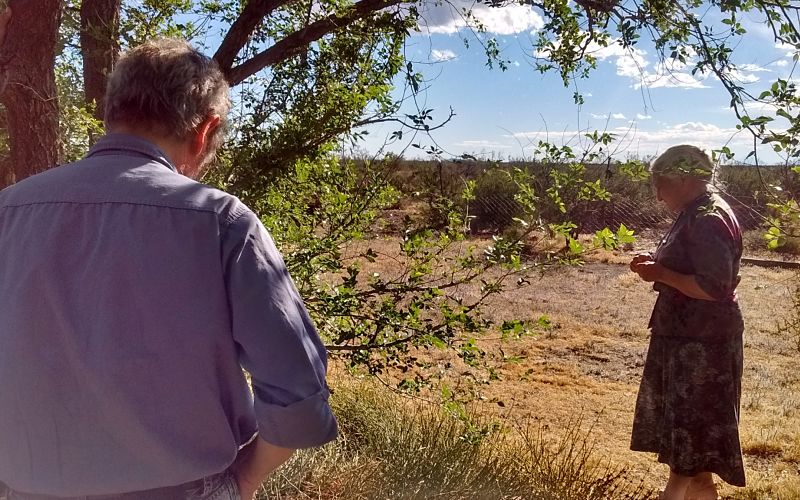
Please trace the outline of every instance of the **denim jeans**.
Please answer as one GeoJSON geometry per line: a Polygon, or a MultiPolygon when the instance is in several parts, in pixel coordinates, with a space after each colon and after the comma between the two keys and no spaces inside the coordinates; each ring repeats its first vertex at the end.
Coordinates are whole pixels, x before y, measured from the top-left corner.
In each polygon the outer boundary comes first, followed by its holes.
{"type": "Polygon", "coordinates": [[[111,495],[99,495],[68,497],[62,497],[43,495],[29,494],[12,490],[0,482],[0,500],[241,500],[235,477],[230,470],[222,472],[184,485],[159,489],[111,495]]]}

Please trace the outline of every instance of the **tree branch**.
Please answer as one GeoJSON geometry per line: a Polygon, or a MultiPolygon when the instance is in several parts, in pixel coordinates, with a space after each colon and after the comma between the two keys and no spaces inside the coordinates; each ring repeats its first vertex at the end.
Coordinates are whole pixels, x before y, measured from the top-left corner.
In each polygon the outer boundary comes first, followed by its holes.
{"type": "Polygon", "coordinates": [[[443,127],[452,120],[455,115],[455,113],[451,106],[448,117],[437,125],[429,126],[421,126],[408,123],[401,118],[390,116],[366,118],[353,124],[353,128],[357,128],[373,124],[381,123],[394,122],[398,123],[411,130],[423,132],[429,132],[434,131],[443,127]]]}
{"type": "Polygon", "coordinates": [[[218,49],[213,57],[224,71],[230,71],[236,57],[246,43],[258,24],[267,16],[276,9],[297,0],[250,0],[236,20],[231,26],[218,49]]]}
{"type": "Polygon", "coordinates": [[[406,336],[387,343],[375,344],[343,345],[326,345],[325,348],[329,351],[348,351],[353,352],[369,350],[386,349],[394,347],[411,341],[423,335],[428,334],[434,335],[430,331],[426,330],[413,329],[409,329],[412,333],[406,336]]]}
{"type": "Polygon", "coordinates": [[[295,55],[304,49],[311,43],[326,35],[380,10],[402,3],[405,0],[361,0],[352,6],[351,10],[345,15],[332,15],[311,24],[306,27],[287,36],[269,48],[226,72],[228,80],[231,85],[237,85],[250,76],[267,67],[281,62],[295,55]]]}

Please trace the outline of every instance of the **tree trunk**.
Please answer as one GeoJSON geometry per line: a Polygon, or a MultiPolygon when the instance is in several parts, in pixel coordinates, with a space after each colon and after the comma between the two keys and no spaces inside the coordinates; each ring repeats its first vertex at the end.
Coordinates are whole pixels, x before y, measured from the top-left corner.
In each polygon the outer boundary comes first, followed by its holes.
{"type": "Polygon", "coordinates": [[[0,71],[6,84],[0,97],[0,101],[6,107],[10,150],[9,164],[0,185],[6,185],[43,171],[58,163],[58,122],[59,116],[54,69],[56,44],[62,9],[62,0],[11,0],[9,4],[13,12],[5,42],[0,50],[0,71]]]}
{"type": "Polygon", "coordinates": [[[102,121],[104,116],[104,101],[107,79],[119,55],[119,28],[121,0],[83,0],[80,13],[81,25],[80,41],[83,65],[83,72],[85,99],[87,104],[95,106],[94,117],[102,121]]]}

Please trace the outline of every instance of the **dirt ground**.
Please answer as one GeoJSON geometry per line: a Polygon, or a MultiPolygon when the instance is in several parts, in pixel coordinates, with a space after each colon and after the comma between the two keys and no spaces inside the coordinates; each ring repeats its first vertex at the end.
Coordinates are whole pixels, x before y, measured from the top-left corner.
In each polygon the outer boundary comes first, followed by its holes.
{"type": "MultiPolygon", "coordinates": [[[[486,393],[490,399],[501,399],[511,415],[526,415],[545,420],[556,428],[577,418],[590,425],[600,454],[618,464],[627,464],[634,476],[656,487],[669,471],[651,455],[631,452],[627,449],[634,406],[648,341],[647,321],[657,295],[622,265],[608,264],[588,264],[582,268],[562,270],[544,277],[524,294],[516,293],[503,298],[503,311],[535,317],[545,313],[557,327],[550,332],[513,342],[496,343],[485,347],[513,361],[501,365],[501,382],[487,386],[486,393]]],[[[788,495],[787,490],[800,486],[798,462],[800,449],[800,373],[798,369],[798,354],[787,341],[774,333],[781,311],[789,302],[789,286],[794,276],[792,272],[745,266],[742,271],[740,298],[745,318],[745,368],[741,420],[741,435],[749,480],[753,490],[768,488],[752,498],[766,498],[769,490],[776,495],[783,490],[781,498],[800,498],[788,495]]],[[[731,495],[735,489],[725,489],[731,495]]]]}

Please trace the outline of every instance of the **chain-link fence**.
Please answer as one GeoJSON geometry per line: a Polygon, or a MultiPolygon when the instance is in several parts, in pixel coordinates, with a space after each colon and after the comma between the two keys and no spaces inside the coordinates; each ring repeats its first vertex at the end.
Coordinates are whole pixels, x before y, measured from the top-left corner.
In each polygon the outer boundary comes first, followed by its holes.
{"type": "MultiPolygon", "coordinates": [[[[583,201],[567,208],[561,220],[568,220],[576,224],[578,233],[591,233],[607,227],[616,229],[622,224],[638,232],[662,227],[669,224],[675,215],[654,199],[650,201],[633,200],[617,195],[606,201],[602,200],[589,202],[583,201]]],[[[523,212],[523,207],[511,197],[497,194],[486,194],[476,198],[470,206],[471,214],[474,218],[471,228],[475,233],[499,231],[511,224],[515,217],[519,217],[523,212]]],[[[722,194],[735,213],[743,229],[752,230],[762,228],[768,215],[767,209],[753,200],[743,200],[722,194]]],[[[560,220],[544,220],[544,222],[560,222],[560,220]]]]}
{"type": "MultiPolygon", "coordinates": [[[[476,235],[498,234],[511,226],[515,218],[526,218],[524,207],[515,199],[520,189],[510,175],[515,168],[527,172],[534,194],[540,198],[535,204],[536,215],[545,224],[560,224],[568,221],[577,225],[572,234],[591,234],[606,227],[616,230],[623,224],[637,233],[659,233],[667,228],[676,215],[657,200],[647,179],[633,179],[613,165],[587,165],[578,182],[599,182],[610,193],[610,200],[582,201],[573,184],[572,192],[563,199],[565,211],[561,211],[550,197],[549,191],[554,185],[553,171],[569,169],[569,165],[551,165],[535,163],[504,164],[427,162],[417,161],[400,163],[392,174],[397,188],[412,198],[424,200],[430,208],[429,221],[432,226],[447,221],[436,217],[435,203],[437,199],[447,199],[467,210],[470,217],[469,230],[476,235]],[[474,182],[473,199],[467,203],[461,194],[470,181],[474,182]]],[[[725,166],[720,173],[722,195],[731,206],[748,238],[747,244],[756,252],[765,248],[763,234],[771,214],[766,194],[771,183],[789,186],[800,192],[800,180],[785,167],[769,167],[725,166]]],[[[792,237],[790,252],[800,251],[800,238],[792,237]]]]}

